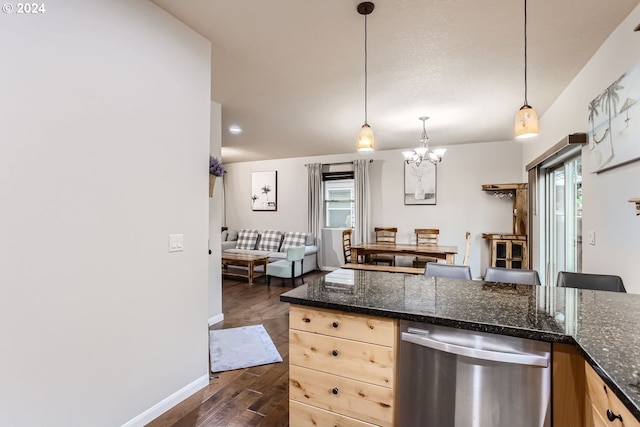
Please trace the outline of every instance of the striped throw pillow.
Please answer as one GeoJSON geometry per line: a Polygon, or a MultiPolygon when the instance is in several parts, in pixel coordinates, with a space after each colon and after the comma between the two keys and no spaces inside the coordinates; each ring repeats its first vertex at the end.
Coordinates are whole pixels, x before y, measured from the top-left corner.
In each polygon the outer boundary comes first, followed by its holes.
{"type": "Polygon", "coordinates": [[[247,249],[251,250],[255,249],[255,247],[259,233],[258,230],[244,229],[239,231],[236,245],[236,249],[247,249]]]}
{"type": "Polygon", "coordinates": [[[286,252],[289,247],[300,246],[305,246],[305,242],[307,237],[307,233],[297,232],[286,232],[284,238],[283,242],[280,248],[280,252],[286,252]]]}
{"type": "Polygon", "coordinates": [[[268,230],[264,230],[261,234],[259,245],[259,250],[264,251],[277,252],[279,249],[283,239],[284,233],[280,231],[268,230]]]}

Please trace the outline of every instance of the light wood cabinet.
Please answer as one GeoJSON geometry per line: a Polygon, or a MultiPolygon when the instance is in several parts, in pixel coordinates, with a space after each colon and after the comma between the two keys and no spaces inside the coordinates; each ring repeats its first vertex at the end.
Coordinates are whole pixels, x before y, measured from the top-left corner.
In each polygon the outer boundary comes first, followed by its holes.
{"type": "Polygon", "coordinates": [[[289,353],[290,363],[289,381],[290,389],[290,426],[302,426],[337,425],[342,426],[395,426],[397,354],[397,320],[302,306],[290,305],[289,353]]]}
{"type": "Polygon", "coordinates": [[[592,427],[585,420],[585,384],[584,359],[575,346],[570,344],[552,343],[552,390],[553,426],[566,427],[592,427]]]}
{"type": "Polygon", "coordinates": [[[640,427],[640,423],[609,388],[598,374],[582,356],[573,345],[553,343],[553,369],[552,374],[553,394],[553,425],[565,427],[640,427]],[[611,411],[612,420],[608,419],[607,411],[611,411]],[[622,417],[621,421],[617,416],[622,417]]]}
{"type": "Polygon", "coordinates": [[[518,269],[528,269],[529,262],[528,260],[527,237],[522,235],[489,233],[483,233],[482,238],[490,240],[490,265],[494,267],[498,267],[518,269]]]}
{"type": "Polygon", "coordinates": [[[375,424],[369,423],[322,409],[292,400],[290,400],[290,413],[289,426],[327,426],[331,427],[335,426],[344,427],[376,427],[375,424]]]}
{"type": "Polygon", "coordinates": [[[586,413],[585,418],[588,424],[593,419],[593,427],[640,427],[640,423],[630,412],[604,382],[594,369],[585,361],[585,374],[587,391],[585,409],[586,413]]]}

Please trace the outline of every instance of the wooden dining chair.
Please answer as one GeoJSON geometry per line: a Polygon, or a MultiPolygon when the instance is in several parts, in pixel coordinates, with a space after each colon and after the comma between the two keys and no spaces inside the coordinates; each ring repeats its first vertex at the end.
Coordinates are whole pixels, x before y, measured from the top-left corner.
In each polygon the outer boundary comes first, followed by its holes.
{"type": "Polygon", "coordinates": [[[471,233],[467,231],[466,234],[466,241],[465,254],[463,260],[462,265],[468,265],[468,260],[470,251],[471,239],[471,233]]]}
{"type": "MultiPolygon", "coordinates": [[[[425,245],[438,245],[439,229],[418,228],[414,230],[416,241],[416,246],[425,245]]],[[[413,267],[421,268],[426,266],[427,263],[432,262],[438,262],[438,258],[428,257],[416,257],[413,261],[413,267]]]]}
{"type": "Polygon", "coordinates": [[[351,253],[352,235],[353,229],[345,229],[342,233],[342,243],[344,259],[345,264],[352,262],[351,253]]]}
{"type": "MultiPolygon", "coordinates": [[[[397,227],[374,227],[375,239],[375,243],[383,245],[386,244],[391,245],[395,245],[396,241],[397,231],[397,227]]],[[[375,254],[370,256],[370,263],[373,264],[384,263],[392,266],[395,265],[395,256],[391,255],[381,254],[375,254]]]]}

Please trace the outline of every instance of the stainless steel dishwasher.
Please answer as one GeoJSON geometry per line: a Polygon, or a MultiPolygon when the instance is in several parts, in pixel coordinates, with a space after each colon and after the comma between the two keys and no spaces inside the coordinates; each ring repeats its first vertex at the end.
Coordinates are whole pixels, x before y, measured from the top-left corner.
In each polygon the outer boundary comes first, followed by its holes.
{"type": "Polygon", "coordinates": [[[551,427],[550,397],[551,379],[550,344],[538,341],[415,322],[401,321],[399,373],[399,427],[551,427]]]}

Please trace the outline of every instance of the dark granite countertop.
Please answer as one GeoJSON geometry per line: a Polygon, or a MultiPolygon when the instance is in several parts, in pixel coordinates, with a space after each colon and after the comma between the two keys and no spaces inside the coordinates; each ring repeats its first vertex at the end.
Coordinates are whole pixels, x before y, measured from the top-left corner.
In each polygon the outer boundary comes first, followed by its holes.
{"type": "Polygon", "coordinates": [[[338,270],[312,282],[282,294],[280,300],[288,303],[423,322],[544,341],[576,344],[586,359],[633,414],[640,420],[640,295],[540,286],[521,285],[425,277],[417,275],[351,270],[338,270]]]}

